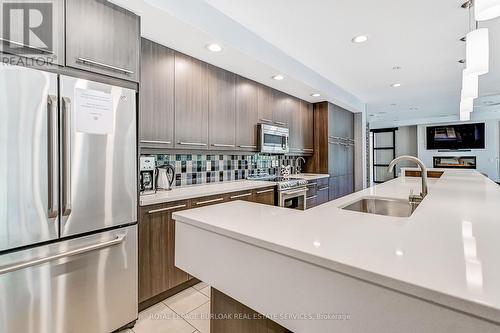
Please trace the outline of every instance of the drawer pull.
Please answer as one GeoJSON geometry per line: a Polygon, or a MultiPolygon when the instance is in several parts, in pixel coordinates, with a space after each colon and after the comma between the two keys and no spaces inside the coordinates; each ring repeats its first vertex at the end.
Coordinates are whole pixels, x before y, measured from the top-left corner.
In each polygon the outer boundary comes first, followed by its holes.
{"type": "Polygon", "coordinates": [[[309,200],[317,198],[317,195],[313,195],[315,196],[307,197],[306,200],[309,200]]]}
{"type": "Polygon", "coordinates": [[[219,202],[224,200],[224,198],[215,198],[217,199],[208,200],[204,201],[196,202],[196,205],[201,205],[215,202],[219,202]]]}
{"type": "Polygon", "coordinates": [[[304,148],[303,151],[308,152],[313,152],[314,150],[315,149],[304,148]]]}
{"type": "Polygon", "coordinates": [[[235,199],[245,197],[251,196],[253,194],[251,193],[243,193],[245,194],[235,195],[230,197],[230,199],[235,199]]]}
{"type": "Polygon", "coordinates": [[[125,73],[130,75],[134,74],[134,72],[129,70],[114,66],[100,62],[81,57],[79,57],[78,56],[77,61],[101,67],[108,69],[125,73]]]}
{"type": "Polygon", "coordinates": [[[270,192],[274,192],[274,189],[266,189],[268,190],[256,191],[256,194],[261,194],[270,192]]]}
{"type": "Polygon", "coordinates": [[[181,208],[185,208],[186,206],[187,205],[184,204],[180,205],[169,207],[157,209],[152,210],[148,211],[148,214],[151,214],[161,212],[168,211],[181,208]]]}
{"type": "Polygon", "coordinates": [[[317,182],[311,182],[313,183],[308,183],[307,186],[316,186],[317,184],[317,182]]]}
{"type": "Polygon", "coordinates": [[[236,145],[228,144],[219,144],[216,143],[212,144],[212,146],[217,147],[225,147],[234,148],[235,146],[236,145]]]}
{"type": "Polygon", "coordinates": [[[166,141],[150,140],[140,140],[141,143],[145,143],[162,144],[171,144],[171,142],[170,141],[166,141]]]}
{"type": "Polygon", "coordinates": [[[262,118],[261,117],[260,121],[270,123],[274,122],[273,121],[268,119],[262,118]]]}
{"type": "Polygon", "coordinates": [[[279,124],[277,125],[282,125],[283,126],[287,124],[284,122],[276,121],[273,123],[279,124]]]}
{"type": "Polygon", "coordinates": [[[194,146],[205,146],[208,144],[204,143],[200,143],[184,142],[179,142],[177,143],[181,145],[194,146]]]}
{"type": "Polygon", "coordinates": [[[239,145],[240,148],[251,149],[255,149],[258,147],[254,145],[239,145]]]}
{"type": "Polygon", "coordinates": [[[322,191],[327,190],[330,188],[328,187],[322,187],[324,188],[319,188],[318,191],[322,191]]]}

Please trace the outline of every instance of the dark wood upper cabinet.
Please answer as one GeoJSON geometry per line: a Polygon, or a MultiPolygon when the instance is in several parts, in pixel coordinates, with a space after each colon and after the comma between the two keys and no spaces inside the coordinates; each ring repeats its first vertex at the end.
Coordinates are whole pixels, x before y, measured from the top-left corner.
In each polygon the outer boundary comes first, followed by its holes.
{"type": "Polygon", "coordinates": [[[272,97],[273,99],[272,104],[273,116],[273,120],[274,124],[279,126],[288,127],[290,123],[291,118],[290,117],[291,113],[289,107],[289,97],[284,93],[273,89],[272,97]]]}
{"type": "Polygon", "coordinates": [[[258,85],[258,121],[261,123],[265,123],[272,124],[274,119],[273,116],[273,89],[263,85],[258,85]]]}
{"type": "Polygon", "coordinates": [[[175,147],[186,149],[208,149],[208,114],[209,104],[208,65],[201,61],[180,53],[175,52],[175,147]]]}
{"type": "Polygon", "coordinates": [[[301,125],[302,129],[302,146],[304,153],[309,154],[313,153],[314,149],[314,120],[313,105],[310,103],[301,100],[300,103],[301,125]]]}
{"type": "Polygon", "coordinates": [[[242,77],[238,76],[236,80],[236,145],[238,150],[244,150],[255,151],[257,148],[257,123],[259,122],[258,103],[258,94],[259,86],[255,82],[242,77]]]}
{"type": "Polygon", "coordinates": [[[302,121],[302,117],[300,103],[298,99],[291,97],[287,97],[285,106],[286,114],[284,114],[290,116],[286,120],[289,131],[289,145],[291,153],[302,153],[304,146],[303,138],[304,132],[302,121]]]}
{"type": "Polygon", "coordinates": [[[140,31],[140,16],[107,1],[99,0],[66,0],[66,65],[72,67],[132,81],[138,81],[139,75],[140,31]]]}
{"type": "Polygon", "coordinates": [[[174,133],[174,51],[166,47],[143,38],[141,41],[141,63],[139,119],[139,139],[141,147],[162,148],[169,148],[173,147],[174,133]]]}
{"type": "Polygon", "coordinates": [[[235,141],[236,134],[235,130],[236,112],[235,102],[236,96],[236,75],[232,73],[211,65],[209,65],[209,145],[210,149],[221,150],[234,150],[236,146],[235,141]]]}

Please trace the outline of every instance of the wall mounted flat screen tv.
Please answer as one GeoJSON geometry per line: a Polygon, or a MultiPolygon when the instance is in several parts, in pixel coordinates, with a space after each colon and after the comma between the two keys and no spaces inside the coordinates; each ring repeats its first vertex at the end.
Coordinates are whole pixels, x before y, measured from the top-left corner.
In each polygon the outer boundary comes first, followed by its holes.
{"type": "Polygon", "coordinates": [[[485,149],[485,123],[476,123],[474,124],[469,124],[447,125],[428,127],[426,129],[427,145],[427,149],[431,150],[440,149],[446,150],[471,149],[485,149]]]}

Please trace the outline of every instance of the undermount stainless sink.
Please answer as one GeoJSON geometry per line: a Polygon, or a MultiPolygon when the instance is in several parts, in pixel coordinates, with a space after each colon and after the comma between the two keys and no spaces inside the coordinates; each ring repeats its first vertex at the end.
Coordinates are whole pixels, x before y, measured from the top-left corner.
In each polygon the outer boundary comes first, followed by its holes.
{"type": "Polygon", "coordinates": [[[412,204],[407,200],[390,198],[374,197],[363,197],[356,201],[341,208],[347,210],[365,213],[397,217],[410,217],[418,205],[419,204],[412,204]]]}

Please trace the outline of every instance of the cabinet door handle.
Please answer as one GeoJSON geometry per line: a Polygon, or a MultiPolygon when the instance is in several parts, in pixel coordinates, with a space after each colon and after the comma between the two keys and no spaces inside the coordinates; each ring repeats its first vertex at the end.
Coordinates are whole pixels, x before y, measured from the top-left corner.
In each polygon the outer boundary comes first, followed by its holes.
{"type": "Polygon", "coordinates": [[[258,147],[254,145],[239,145],[240,148],[246,148],[255,149],[258,147]]]}
{"type": "Polygon", "coordinates": [[[145,143],[162,144],[171,144],[171,142],[170,141],[166,141],[152,140],[140,140],[141,143],[145,143]]]}
{"type": "Polygon", "coordinates": [[[328,187],[322,187],[324,188],[319,188],[318,191],[322,191],[327,190],[330,188],[328,187]]]}
{"type": "Polygon", "coordinates": [[[204,201],[196,202],[196,205],[209,204],[207,203],[219,202],[224,200],[224,198],[219,198],[215,199],[209,200],[204,201]]]}
{"type": "Polygon", "coordinates": [[[256,191],[256,194],[261,194],[270,192],[274,192],[274,189],[268,189],[266,190],[256,191]]]}
{"type": "Polygon", "coordinates": [[[235,199],[245,197],[251,196],[253,194],[251,193],[246,193],[242,194],[229,197],[231,198],[229,199],[235,199]]]}
{"type": "Polygon", "coordinates": [[[187,205],[184,204],[180,205],[169,207],[157,209],[152,210],[148,211],[148,214],[151,214],[161,212],[168,211],[176,209],[185,208],[186,206],[187,205]]]}
{"type": "Polygon", "coordinates": [[[287,124],[285,122],[275,121],[273,122],[279,125],[285,126],[287,124]]]}
{"type": "Polygon", "coordinates": [[[317,182],[311,182],[313,183],[308,183],[307,186],[316,186],[317,184],[317,182]]]}
{"type": "Polygon", "coordinates": [[[313,195],[315,196],[307,197],[306,200],[309,200],[317,198],[317,195],[313,195]]]}
{"type": "Polygon", "coordinates": [[[186,142],[179,142],[177,143],[181,145],[194,146],[207,146],[207,144],[206,143],[186,142]]]}
{"type": "Polygon", "coordinates": [[[48,103],[48,155],[48,218],[54,218],[58,216],[58,147],[58,132],[57,97],[49,94],[47,103],[48,103]]]}
{"type": "Polygon", "coordinates": [[[212,145],[212,146],[217,147],[224,147],[233,148],[236,146],[232,144],[219,144],[215,143],[213,144],[212,145]]]}
{"type": "Polygon", "coordinates": [[[260,121],[270,123],[274,122],[273,121],[268,119],[262,118],[261,117],[260,121]]]}
{"type": "Polygon", "coordinates": [[[117,71],[125,73],[130,75],[134,74],[134,72],[130,70],[125,69],[111,65],[100,62],[85,58],[81,57],[78,57],[77,60],[79,62],[85,63],[101,67],[115,71],[117,71]]]}

